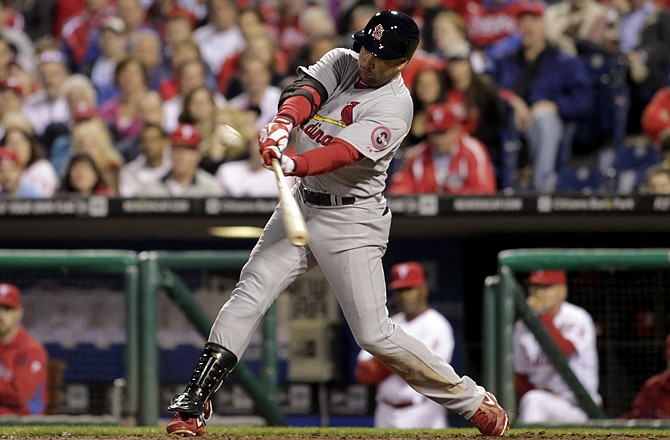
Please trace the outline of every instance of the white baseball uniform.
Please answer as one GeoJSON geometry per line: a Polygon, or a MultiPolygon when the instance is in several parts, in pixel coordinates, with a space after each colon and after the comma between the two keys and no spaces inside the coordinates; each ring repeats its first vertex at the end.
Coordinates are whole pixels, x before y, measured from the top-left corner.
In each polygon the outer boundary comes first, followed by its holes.
{"type": "MultiPolygon", "coordinates": [[[[575,396],[545,354],[534,336],[522,321],[516,321],[513,332],[515,372],[528,376],[530,382],[535,388],[522,396],[519,403],[518,420],[523,423],[560,422],[585,422],[589,417],[580,407],[575,396]]],[[[563,302],[559,311],[553,318],[553,323],[563,336],[574,345],[576,352],[569,357],[568,364],[596,404],[601,404],[602,400],[598,392],[599,378],[598,357],[596,343],[596,332],[594,323],[589,313],[584,309],[568,302],[563,302]]]]}
{"type": "MultiPolygon", "coordinates": [[[[444,407],[418,393],[397,375],[392,374],[379,383],[377,387],[374,426],[381,428],[422,428],[441,429],[447,427],[446,411],[444,407]]],[[[407,321],[405,314],[401,313],[392,316],[391,320],[407,332],[417,337],[447,362],[451,362],[454,348],[454,341],[453,330],[447,319],[434,309],[428,309],[410,321],[407,321]]],[[[369,352],[362,350],[358,356],[358,360],[365,361],[374,358],[369,352]]]]}
{"type": "Polygon", "coordinates": [[[326,148],[336,136],[351,144],[365,157],[359,161],[324,174],[305,177],[293,188],[311,237],[309,245],[302,247],[293,246],[288,239],[282,223],[280,203],[271,217],[242,272],[230,300],[223,306],[211,330],[209,341],[225,347],[241,358],[264,314],[278,296],[300,275],[318,264],[331,286],[358,345],[372,353],[419,392],[467,419],[471,419],[484,399],[485,390],[467,376],[459,376],[448,363],[416,338],[391,321],[386,306],[386,288],[382,260],[387,245],[391,219],[383,192],[389,163],[409,130],[412,119],[412,99],[400,75],[379,88],[358,88],[358,54],[352,50],[338,48],[329,52],[313,65],[301,69],[324,86],[329,96],[297,129],[297,152],[302,153],[317,148],[326,148]],[[322,193],[318,202],[307,203],[305,189],[322,193]]]}

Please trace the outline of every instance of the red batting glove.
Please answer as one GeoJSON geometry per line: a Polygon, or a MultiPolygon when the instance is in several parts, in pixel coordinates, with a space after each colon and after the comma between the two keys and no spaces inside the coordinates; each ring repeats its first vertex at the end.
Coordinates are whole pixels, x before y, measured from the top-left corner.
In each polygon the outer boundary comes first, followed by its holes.
{"type": "Polygon", "coordinates": [[[260,130],[258,139],[259,143],[259,149],[262,155],[265,148],[276,146],[279,150],[280,153],[284,151],[288,145],[289,135],[293,127],[292,122],[287,117],[277,115],[273,120],[273,121],[267,124],[260,130]]]}

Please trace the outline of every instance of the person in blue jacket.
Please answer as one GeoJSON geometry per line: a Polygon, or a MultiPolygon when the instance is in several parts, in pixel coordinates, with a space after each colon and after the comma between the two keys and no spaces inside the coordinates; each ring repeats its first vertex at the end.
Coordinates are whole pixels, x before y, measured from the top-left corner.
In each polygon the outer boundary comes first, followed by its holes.
{"type": "Polygon", "coordinates": [[[595,90],[586,68],[579,59],[555,47],[547,40],[544,22],[544,5],[539,2],[529,2],[518,11],[519,47],[490,60],[486,70],[498,86],[514,113],[513,126],[528,146],[528,156],[533,169],[532,185],[534,190],[541,193],[552,193],[555,187],[557,169],[564,152],[561,148],[569,148],[570,143],[565,135],[568,124],[587,117],[592,110],[595,90]]]}

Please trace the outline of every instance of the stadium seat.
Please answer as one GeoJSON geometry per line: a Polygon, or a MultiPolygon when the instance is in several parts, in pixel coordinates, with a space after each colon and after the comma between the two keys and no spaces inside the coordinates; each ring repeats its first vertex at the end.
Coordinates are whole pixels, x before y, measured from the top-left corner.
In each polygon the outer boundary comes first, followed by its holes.
{"type": "Polygon", "coordinates": [[[646,170],[652,166],[659,163],[663,160],[660,151],[649,143],[644,144],[628,145],[614,149],[613,165],[615,188],[616,192],[620,194],[630,194],[638,191],[643,181],[646,170]]]}
{"type": "Polygon", "coordinates": [[[557,176],[556,189],[556,193],[574,193],[591,194],[600,192],[603,187],[603,177],[597,166],[569,166],[564,167],[558,171],[557,176]]]}

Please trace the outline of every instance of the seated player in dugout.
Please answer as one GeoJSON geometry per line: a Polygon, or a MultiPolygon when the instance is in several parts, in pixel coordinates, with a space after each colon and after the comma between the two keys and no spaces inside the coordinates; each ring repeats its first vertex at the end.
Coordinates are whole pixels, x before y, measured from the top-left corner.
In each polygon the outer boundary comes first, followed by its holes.
{"type": "MultiPolygon", "coordinates": [[[[447,413],[445,407],[427,398],[413,389],[399,376],[395,374],[380,361],[365,350],[361,350],[358,356],[355,374],[359,383],[376,386],[376,406],[374,416],[374,426],[378,428],[399,428],[403,429],[418,428],[443,429],[447,427],[447,413]]],[[[422,341],[447,362],[451,362],[455,344],[452,327],[446,318],[428,304],[429,288],[423,266],[416,262],[401,262],[391,267],[391,282],[388,289],[392,292],[392,299],[398,312],[391,317],[392,321],[422,341]]]]}
{"type": "Polygon", "coordinates": [[[45,413],[48,401],[48,357],[46,349],[30,335],[21,322],[24,311],[21,300],[21,293],[15,285],[4,283],[0,283],[0,415],[39,415],[45,413]]]}
{"type": "MultiPolygon", "coordinates": [[[[570,368],[597,405],[602,404],[602,397],[598,394],[599,378],[599,367],[596,340],[596,329],[591,315],[583,308],[566,301],[568,294],[567,276],[565,271],[555,270],[539,270],[531,273],[527,280],[528,290],[527,304],[543,325],[557,347],[566,358],[570,368]]],[[[580,406],[573,392],[558,372],[539,344],[537,340],[522,321],[518,320],[515,324],[513,332],[515,387],[519,396],[518,422],[528,424],[550,422],[573,423],[585,423],[588,419],[588,415],[580,406]]]]}

